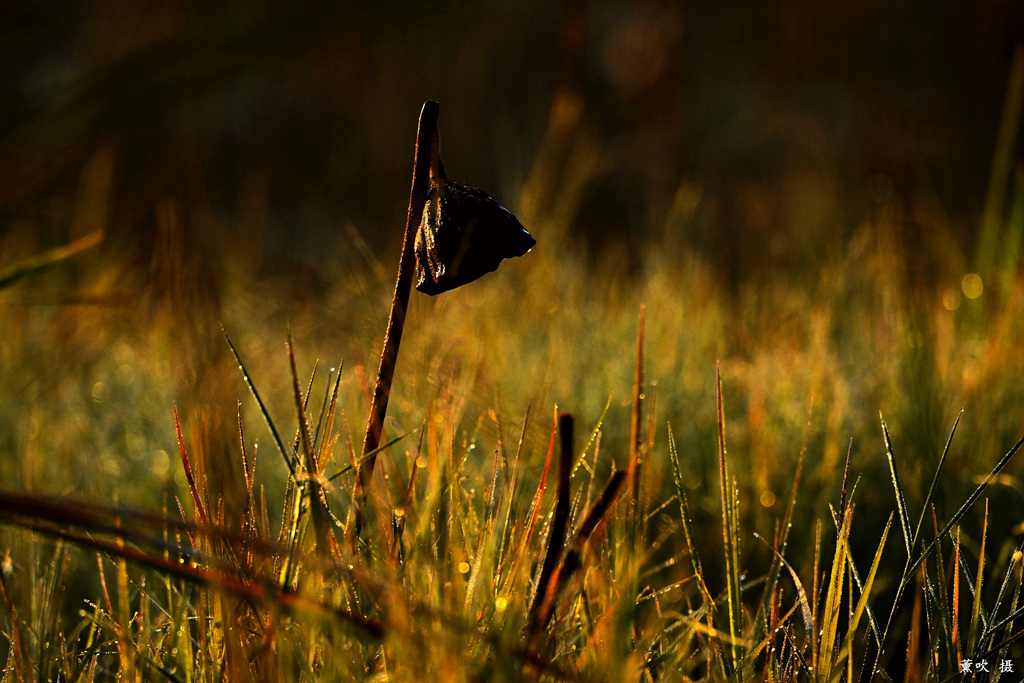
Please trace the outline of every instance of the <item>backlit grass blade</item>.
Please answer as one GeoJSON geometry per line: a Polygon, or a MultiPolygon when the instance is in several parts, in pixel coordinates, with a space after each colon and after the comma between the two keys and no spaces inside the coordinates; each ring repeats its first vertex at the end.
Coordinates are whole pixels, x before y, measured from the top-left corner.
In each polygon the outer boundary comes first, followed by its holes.
{"type": "Polygon", "coordinates": [[[952,641],[954,657],[954,664],[959,671],[963,660],[960,632],[960,572],[960,534],[958,529],[955,541],[954,548],[953,573],[952,616],[952,641]]]}
{"type": "Polygon", "coordinates": [[[243,375],[243,379],[252,394],[271,433],[275,443],[291,474],[294,475],[296,471],[296,465],[294,455],[289,453],[285,448],[276,427],[249,374],[226,330],[222,326],[222,331],[232,353],[243,375]]]}
{"type": "MultiPolygon", "coordinates": [[[[883,636],[883,644],[887,635],[900,600],[911,578],[919,565],[929,556],[936,546],[962,518],[984,492],[995,478],[1024,445],[1024,436],[1010,448],[1010,449],[997,463],[984,480],[973,492],[930,543],[916,559],[909,563],[903,574],[883,636]]],[[[872,676],[877,673],[883,645],[879,647],[872,670],[872,676]]],[[[956,637],[956,626],[954,622],[953,629],[956,637]]]]}
{"type": "MultiPolygon", "coordinates": [[[[668,440],[670,457],[680,510],[682,525],[693,570],[703,602],[709,630],[715,630],[715,619],[716,607],[714,599],[706,585],[697,542],[682,480],[678,454],[672,428],[669,423],[668,428],[668,440]]],[[[718,645],[719,641],[712,640],[708,642],[718,645]]]]}
{"type": "MultiPolygon", "coordinates": [[[[287,346],[292,377],[293,391],[297,409],[300,439],[304,461],[305,477],[299,486],[305,493],[308,503],[307,510],[311,516],[317,543],[317,552],[326,553],[334,546],[334,540],[331,536],[330,515],[322,489],[320,475],[320,468],[315,456],[313,439],[306,414],[306,409],[312,388],[313,376],[304,396],[300,390],[292,336],[289,328],[287,346]]],[[[303,522],[296,520],[300,527],[303,522]]]]}
{"type": "Polygon", "coordinates": [[[978,560],[978,569],[976,575],[976,583],[973,589],[973,598],[971,620],[968,632],[967,645],[967,651],[973,654],[976,650],[976,646],[982,627],[981,600],[984,575],[983,571],[985,566],[985,554],[988,526],[988,502],[986,498],[983,522],[983,528],[978,560]]]}
{"type": "Polygon", "coordinates": [[[957,429],[960,419],[964,413],[962,408],[958,413],[938,463],[927,493],[922,504],[921,513],[915,529],[911,544],[911,548],[916,548],[923,522],[926,516],[940,476],[947,458],[951,444],[957,429]]]}
{"type": "Polygon", "coordinates": [[[982,637],[980,643],[980,647],[987,647],[986,641],[992,638],[996,631],[1009,624],[1011,628],[1021,588],[1020,577],[1017,576],[1021,568],[1021,562],[1024,556],[1019,546],[1011,556],[1010,564],[1004,577],[995,605],[991,611],[993,623],[989,625],[982,637]],[[1009,616],[997,621],[995,619],[1007,590],[1011,582],[1015,583],[1009,609],[1009,616]]]}
{"type": "MultiPolygon", "coordinates": [[[[784,514],[777,530],[772,548],[779,555],[774,557],[765,585],[765,589],[756,614],[761,618],[755,618],[755,639],[770,632],[768,609],[774,609],[773,600],[783,565],[781,558],[785,557],[792,525],[793,514],[806,455],[811,424],[811,418],[814,402],[812,397],[808,404],[801,445],[784,514]]],[[[752,664],[755,653],[749,653],[748,659],[752,664]]],[[[770,666],[771,662],[767,662],[765,667],[770,666]]]]}
{"type": "Polygon", "coordinates": [[[829,681],[836,663],[833,659],[841,613],[841,605],[845,580],[847,545],[852,518],[852,506],[847,511],[840,526],[826,590],[825,601],[822,611],[820,644],[818,648],[818,659],[815,665],[816,681],[829,681]]]}
{"type": "Polygon", "coordinates": [[[493,581],[492,588],[497,594],[497,586],[504,587],[506,575],[504,570],[511,551],[514,538],[513,508],[520,469],[519,465],[527,430],[532,405],[528,403],[515,454],[510,471],[507,486],[507,502],[502,527],[502,531],[497,563],[497,570],[493,581]]]}
{"type": "Polygon", "coordinates": [[[175,422],[176,432],[181,458],[189,489],[196,508],[196,513],[202,523],[206,524],[208,520],[201,496],[195,481],[186,451],[182,434],[176,404],[173,408],[175,422]]]}
{"type": "Polygon", "coordinates": [[[517,564],[524,555],[539,516],[544,493],[552,459],[554,454],[557,431],[557,407],[552,428],[549,445],[544,465],[527,520],[514,560],[517,564]]]}
{"type": "Polygon", "coordinates": [[[586,454],[594,443],[601,431],[601,429],[612,401],[612,395],[610,395],[600,415],[587,440],[584,444],[573,466],[572,471],[574,477],[579,468],[584,462],[586,454]]]}
{"type": "MultiPolygon", "coordinates": [[[[953,625],[951,603],[948,593],[948,582],[944,562],[940,552],[936,552],[934,557],[936,570],[937,595],[935,604],[943,631],[943,647],[946,657],[948,671],[959,671],[958,663],[954,664],[953,659],[955,648],[953,642],[953,625]]],[[[933,529],[937,538],[940,531],[933,504],[931,509],[932,515],[933,529]]]]}
{"type": "Polygon", "coordinates": [[[887,427],[884,418],[879,414],[886,448],[886,455],[890,471],[891,479],[894,488],[901,529],[903,533],[907,558],[910,559],[912,555],[912,538],[903,489],[900,483],[887,427]]]}
{"type": "MultiPolygon", "coordinates": [[[[405,439],[418,430],[411,430],[394,438],[364,456],[358,460],[360,465],[366,462],[370,457],[375,457],[381,452],[391,447],[401,441],[405,439]]],[[[331,482],[354,469],[354,465],[350,463],[342,467],[336,472],[327,478],[327,482],[331,482]]]]}
{"type": "Polygon", "coordinates": [[[9,266],[0,270],[0,290],[10,286],[23,277],[56,265],[97,246],[102,242],[104,234],[102,230],[95,230],[68,244],[48,250],[9,266]]]}
{"type": "Polygon", "coordinates": [[[933,549],[936,543],[947,535],[981,496],[995,478],[1024,445],[1024,437],[1022,437],[1000,460],[981,483],[961,506],[945,525],[942,530],[910,567],[906,573],[912,573],[920,563],[933,549]]]}
{"type": "MultiPolygon", "coordinates": [[[[848,658],[852,659],[853,642],[861,619],[868,609],[868,602],[881,561],[882,554],[885,546],[892,521],[892,514],[890,514],[871,565],[868,575],[861,590],[859,599],[842,646],[839,653],[831,681],[836,681],[842,673],[842,663],[848,658]]],[[[852,600],[852,595],[848,598],[852,600]]]]}
{"type": "Polygon", "coordinates": [[[797,598],[796,602],[800,607],[806,635],[811,644],[812,654],[812,663],[817,658],[817,631],[815,617],[809,601],[807,592],[797,572],[781,553],[769,545],[765,539],[755,532],[755,537],[762,541],[773,553],[778,562],[787,569],[797,589],[797,598]]]}
{"type": "Polygon", "coordinates": [[[740,613],[741,609],[740,594],[739,537],[735,506],[736,495],[735,486],[729,471],[725,437],[725,423],[721,376],[721,366],[719,362],[716,370],[717,388],[718,457],[719,463],[721,512],[727,589],[727,609],[730,639],[731,664],[736,667],[739,656],[737,644],[741,638],[740,613]]]}

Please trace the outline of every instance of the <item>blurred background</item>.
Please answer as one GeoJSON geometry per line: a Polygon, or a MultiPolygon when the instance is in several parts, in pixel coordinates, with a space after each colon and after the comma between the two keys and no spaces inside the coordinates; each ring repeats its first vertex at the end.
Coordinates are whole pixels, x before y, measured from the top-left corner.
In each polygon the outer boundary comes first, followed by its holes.
{"type": "MultiPolygon", "coordinates": [[[[406,212],[417,114],[425,98],[440,101],[442,152],[449,176],[495,193],[536,237],[537,248],[476,283],[433,299],[414,293],[387,430],[397,436],[436,419],[449,440],[492,450],[497,439],[514,440],[531,404],[527,460],[543,458],[552,405],[575,412],[589,431],[610,399],[603,453],[623,463],[639,309],[646,304],[651,449],[659,468],[670,421],[696,492],[705,492],[711,520],[716,494],[714,363],[721,359],[731,444],[752,514],[779,509],[807,426],[810,505],[834,499],[849,438],[865,476],[886,476],[877,412],[887,414],[910,489],[920,494],[960,406],[969,408],[949,493],[951,510],[1022,430],[1021,299],[1018,274],[1024,201],[1021,190],[1024,5],[1006,0],[815,3],[800,0],[361,3],[276,1],[216,2],[93,0],[1,3],[0,15],[0,268],[27,271],[0,288],[0,479],[3,485],[104,497],[157,507],[184,490],[171,413],[176,403],[190,452],[206,466],[213,490],[229,490],[240,481],[235,412],[240,398],[249,441],[268,439],[219,329],[223,322],[286,435],[295,423],[284,340],[291,323],[302,376],[321,358],[318,383],[342,360],[347,436],[358,444],[391,293],[406,212]],[[45,269],[25,268],[32,258],[71,243],[76,254],[45,269]]],[[[884,485],[864,495],[882,521],[892,507],[884,485]]],[[[1007,497],[1020,500],[1020,482],[1007,480],[1007,497]]]]}
{"type": "Polygon", "coordinates": [[[99,155],[108,155],[107,248],[134,247],[155,231],[155,206],[165,199],[197,208],[210,224],[200,231],[209,249],[230,241],[259,275],[305,273],[309,286],[324,278],[324,262],[351,248],[344,225],[352,224],[375,254],[392,253],[402,231],[416,113],[427,97],[442,102],[444,152],[452,174],[501,194],[514,209],[546,215],[571,186],[578,205],[558,208],[579,249],[596,253],[606,245],[638,247],[656,227],[698,205],[699,223],[678,225],[686,247],[707,255],[732,285],[759,272],[813,264],[841,246],[871,207],[898,200],[930,208],[938,225],[908,224],[913,252],[951,239],[962,248],[972,243],[989,177],[1014,46],[1024,35],[1024,8],[1013,2],[808,3],[804,2],[675,2],[399,3],[383,7],[328,2],[8,2],[2,9],[2,207],[6,234],[31,221],[41,243],[66,241],[75,198],[82,193],[83,169],[99,155]]]}

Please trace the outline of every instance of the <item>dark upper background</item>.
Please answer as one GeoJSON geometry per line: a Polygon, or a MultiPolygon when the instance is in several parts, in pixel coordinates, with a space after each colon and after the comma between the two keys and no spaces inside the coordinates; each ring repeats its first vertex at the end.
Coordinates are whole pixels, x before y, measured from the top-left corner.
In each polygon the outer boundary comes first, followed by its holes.
{"type": "MultiPolygon", "coordinates": [[[[380,254],[398,243],[406,207],[416,115],[424,98],[440,100],[444,157],[451,176],[491,190],[535,223],[545,216],[562,220],[579,249],[626,244],[634,262],[639,244],[664,234],[665,226],[683,231],[687,247],[705,252],[732,283],[761,272],[805,266],[838,247],[877,205],[902,199],[931,206],[948,240],[969,254],[986,187],[1014,45],[1024,38],[1024,4],[1007,1],[816,2],[805,0],[664,2],[481,2],[383,3],[64,0],[0,4],[0,234],[23,234],[0,242],[0,262],[67,240],[86,164],[102,149],[112,150],[115,163],[107,226],[109,248],[137,253],[156,223],[153,208],[168,196],[207,221],[193,221],[190,238],[217,250],[257,246],[262,273],[317,272],[317,263],[351,244],[341,226],[349,223],[380,254]],[[687,197],[697,197],[696,220],[671,223],[687,197]],[[569,212],[551,208],[565,194],[580,200],[569,212]]],[[[907,239],[928,246],[934,226],[910,225],[907,239]]]]}

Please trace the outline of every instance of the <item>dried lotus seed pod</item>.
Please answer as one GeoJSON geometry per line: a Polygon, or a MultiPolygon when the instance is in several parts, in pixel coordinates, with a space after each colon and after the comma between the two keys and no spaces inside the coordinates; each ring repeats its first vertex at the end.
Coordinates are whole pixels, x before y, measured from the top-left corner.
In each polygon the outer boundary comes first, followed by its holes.
{"type": "Polygon", "coordinates": [[[476,188],[447,180],[441,171],[431,174],[431,185],[415,240],[417,287],[419,291],[432,295],[450,290],[473,281],[485,274],[494,271],[504,259],[524,255],[537,243],[515,217],[492,196],[476,188]]]}

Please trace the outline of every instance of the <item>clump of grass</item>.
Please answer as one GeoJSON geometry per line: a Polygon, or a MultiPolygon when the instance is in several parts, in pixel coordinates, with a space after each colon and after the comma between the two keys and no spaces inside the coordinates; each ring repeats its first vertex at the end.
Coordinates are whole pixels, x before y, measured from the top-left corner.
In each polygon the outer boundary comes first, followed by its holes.
{"type": "MultiPolygon", "coordinates": [[[[383,676],[394,680],[424,674],[455,679],[651,680],[655,678],[849,680],[876,675],[902,639],[892,628],[915,581],[906,675],[939,681],[958,670],[964,659],[1006,656],[1021,634],[1011,628],[1020,615],[1020,551],[1006,568],[996,599],[985,604],[982,578],[991,562],[985,561],[986,531],[982,529],[976,572],[968,568],[960,531],[952,535],[971,509],[1024,443],[1017,442],[930,541],[920,538],[931,492],[913,526],[898,463],[882,423],[904,546],[901,560],[885,550],[893,514],[881,530],[865,576],[851,543],[858,487],[845,485],[839,507],[833,510],[834,549],[802,572],[786,557],[788,528],[799,490],[798,469],[767,567],[739,565],[748,538],[738,515],[742,495],[725,445],[725,397],[718,389],[721,544],[695,529],[682,473],[681,455],[669,430],[667,459],[672,466],[676,494],[662,501],[654,492],[655,466],[634,470],[643,479],[629,505],[615,505],[630,474],[609,464],[602,451],[602,422],[579,453],[575,449],[573,416],[562,414],[552,426],[545,462],[530,496],[522,438],[511,461],[502,441],[497,442],[484,488],[476,486],[470,456],[476,439],[457,439],[451,411],[439,411],[402,452],[393,444],[378,453],[385,472],[379,503],[367,519],[362,547],[337,541],[354,536],[333,510],[354,506],[358,476],[351,462],[336,475],[329,474],[339,440],[335,422],[340,373],[327,377],[319,409],[312,401],[316,372],[301,392],[291,341],[288,346],[298,432],[282,449],[292,468],[282,510],[272,515],[239,416],[238,455],[243,460],[245,506],[240,527],[230,526],[223,499],[205,489],[178,427],[181,469],[186,473],[191,505],[179,501],[180,517],[122,507],[6,490],[0,494],[0,519],[34,538],[55,538],[50,564],[63,568],[92,554],[99,564],[100,599],[69,629],[59,615],[61,572],[28,594],[22,582],[3,579],[8,647],[6,676],[13,680],[61,676],[76,680],[134,679],[327,680],[336,676],[383,676]],[[876,616],[884,601],[877,586],[887,564],[905,561],[888,619],[883,625],[876,616]],[[952,566],[941,561],[942,540],[955,538],[952,566]],[[704,567],[708,554],[721,554],[718,577],[704,567]],[[557,451],[557,484],[549,495],[546,480],[557,451]],[[597,472],[611,466],[611,475],[602,481],[597,472]]],[[[955,434],[955,424],[932,481],[934,490],[955,434]]],[[[662,445],[647,441],[648,465],[656,464],[662,445]]],[[[243,365],[243,376],[255,397],[255,379],[243,365]]],[[[628,453],[634,442],[603,450],[628,453]]],[[[281,434],[273,420],[266,420],[271,433],[281,434]]]]}
{"type": "MultiPolygon", "coordinates": [[[[286,358],[257,349],[265,335],[228,341],[252,400],[239,405],[234,447],[242,479],[219,489],[180,421],[156,381],[156,442],[177,456],[164,488],[167,504],[134,505],[16,490],[0,490],[2,608],[0,645],[7,645],[3,680],[263,680],[411,679],[490,680],[946,680],[970,661],[1013,661],[1021,655],[1021,547],[1013,541],[1012,522],[988,511],[1004,504],[1018,443],[993,465],[978,465],[1018,424],[999,407],[1014,392],[1011,381],[993,384],[992,395],[958,386],[999,375],[1021,335],[1013,296],[999,299],[999,334],[989,338],[968,308],[954,314],[935,300],[909,320],[910,294],[897,276],[884,216],[863,227],[846,258],[826,269],[816,294],[776,282],[770,291],[741,292],[735,315],[697,260],[684,267],[652,254],[649,275],[630,295],[606,278],[586,277],[580,259],[540,251],[532,277],[429,305],[425,322],[410,315],[403,381],[376,448],[359,447],[346,416],[374,404],[375,392],[358,360],[324,374],[302,365],[290,333],[286,358]],[[924,377],[918,386],[976,399],[962,425],[959,414],[940,454],[923,447],[936,438],[898,391],[907,377],[924,377]],[[246,414],[263,422],[277,456],[260,455],[246,414]],[[485,339],[481,348],[440,355],[441,339],[485,339]],[[862,417],[882,403],[894,428],[862,417]],[[573,406],[573,414],[537,419],[557,403],[573,406]],[[372,488],[359,482],[372,457],[377,475],[372,488]],[[855,434],[843,468],[839,459],[845,431],[855,434]],[[373,501],[356,531],[361,491],[373,501]],[[502,315],[472,316],[472,307],[494,307],[502,315]],[[607,397],[606,386],[624,387],[625,401],[607,397]],[[982,350],[960,353],[962,339],[977,341],[982,350]],[[578,447],[573,433],[583,424],[590,436],[578,447]],[[888,542],[894,521],[904,543],[888,542]],[[572,316],[572,310],[597,310],[596,317],[572,316]],[[967,491],[977,468],[988,472],[967,491]]],[[[75,467],[67,449],[44,447],[46,434],[25,440],[23,476],[45,463],[58,491],[75,467]]],[[[4,353],[32,359],[29,325],[13,328],[4,353]]],[[[5,403],[0,419],[40,422],[41,417],[5,403]]],[[[94,400],[93,431],[120,419],[94,400]]],[[[93,477],[108,455],[85,439],[93,477]]],[[[57,384],[44,398],[57,401],[71,392],[57,384]]]]}

